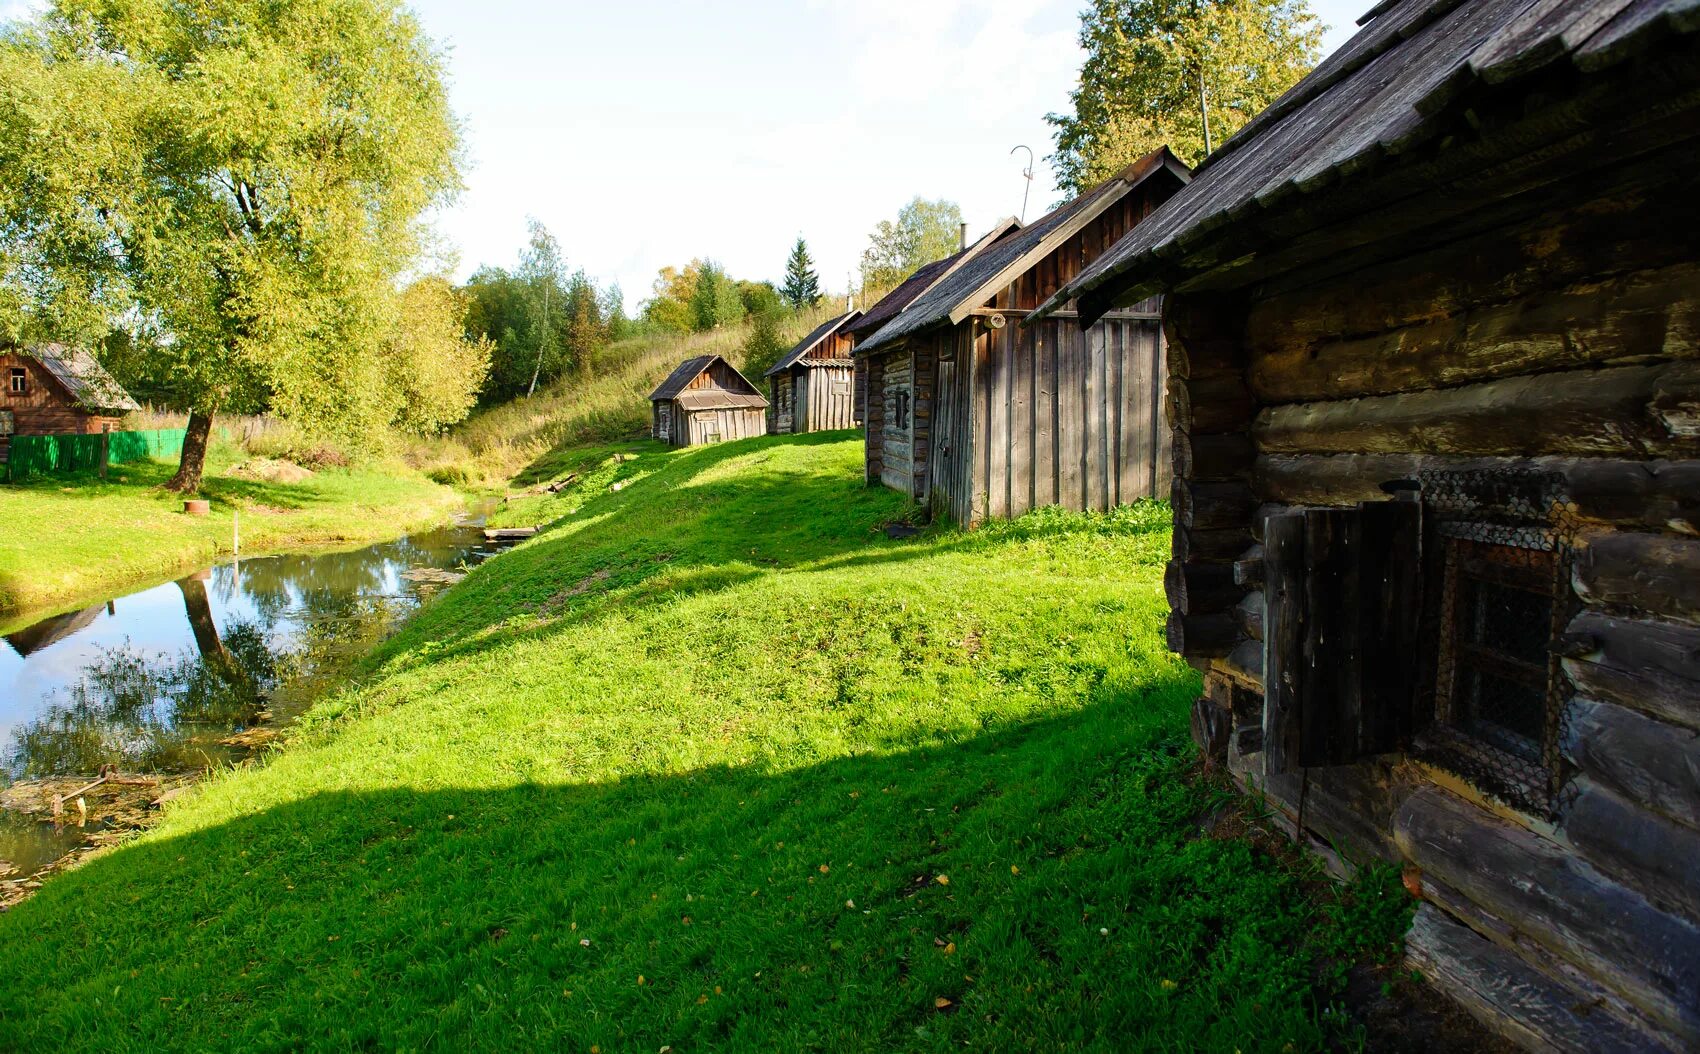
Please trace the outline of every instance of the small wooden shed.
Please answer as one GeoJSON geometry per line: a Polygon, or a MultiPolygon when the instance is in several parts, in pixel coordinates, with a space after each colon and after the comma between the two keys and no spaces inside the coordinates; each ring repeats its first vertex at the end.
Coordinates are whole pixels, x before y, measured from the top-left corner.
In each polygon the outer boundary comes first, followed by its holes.
{"type": "Polygon", "coordinates": [[[856,350],[868,373],[867,474],[962,525],[1015,516],[1044,505],[1100,510],[1164,492],[1167,486],[1167,430],[1159,426],[1163,349],[1157,298],[1103,315],[1084,332],[1072,319],[1054,317],[1029,325],[1025,316],[1187,182],[1188,169],[1162,148],[1037,221],[965,252],[856,350]]]}
{"type": "Polygon", "coordinates": [[[853,310],[823,323],[807,335],[764,374],[771,382],[774,433],[785,434],[852,428],[861,424],[854,390],[854,370],[849,329],[862,313],[853,310]]]}
{"type": "Polygon", "coordinates": [[[680,364],[649,396],[652,403],[652,434],[662,441],[682,447],[764,435],[767,431],[766,410],[768,404],[758,388],[720,355],[697,356],[680,364]]]}
{"type": "Polygon", "coordinates": [[[1486,1023],[1533,1050],[1700,1050],[1700,39],[1693,0],[1385,0],[1355,37],[1209,159],[1189,186],[1055,296],[1051,308],[1076,299],[1084,322],[1166,291],[1175,480],[1169,644],[1205,673],[1193,731],[1209,756],[1264,799],[1288,829],[1338,867],[1376,858],[1399,864],[1422,902],[1406,946],[1412,961],[1486,1023]]]}
{"type": "Polygon", "coordinates": [[[140,409],[137,403],[99,363],[87,349],[59,344],[42,344],[29,347],[0,347],[0,449],[0,462],[7,459],[12,435],[58,435],[95,434],[116,429],[122,415],[140,409]]]}

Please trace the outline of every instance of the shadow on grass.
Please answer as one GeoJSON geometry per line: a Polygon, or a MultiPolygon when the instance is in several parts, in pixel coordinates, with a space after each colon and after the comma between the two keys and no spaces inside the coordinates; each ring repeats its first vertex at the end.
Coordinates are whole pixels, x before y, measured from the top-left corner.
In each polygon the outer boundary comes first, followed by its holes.
{"type": "Polygon", "coordinates": [[[991,1049],[1308,1049],[1321,1042],[1307,935],[1321,920],[1292,877],[1242,843],[1201,839],[1194,818],[1221,803],[1221,793],[1188,781],[1184,717],[1191,676],[1177,671],[1140,697],[1110,697],[1065,716],[970,733],[943,733],[787,771],[722,765],[676,775],[637,775],[612,782],[431,790],[326,791],[206,828],[121,849],[57,880],[0,924],[0,1046],[7,1049],[378,1048],[634,1050],[991,1049]]]}

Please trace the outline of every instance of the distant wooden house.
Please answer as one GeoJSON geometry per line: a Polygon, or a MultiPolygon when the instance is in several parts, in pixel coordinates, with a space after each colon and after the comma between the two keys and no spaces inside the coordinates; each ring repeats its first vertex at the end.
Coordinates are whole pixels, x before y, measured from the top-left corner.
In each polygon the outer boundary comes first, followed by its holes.
{"type": "Polygon", "coordinates": [[[1159,427],[1163,348],[1157,299],[1105,314],[1084,332],[1072,319],[1053,317],[1029,326],[1024,317],[1187,182],[1190,173],[1163,148],[1033,223],[981,242],[957,258],[855,350],[868,376],[867,475],[915,498],[935,513],[970,526],[989,518],[1012,517],[1046,504],[1098,510],[1165,492],[1168,483],[1167,430],[1159,427]]]}
{"type": "Polygon", "coordinates": [[[861,315],[852,309],[812,330],[765,374],[771,384],[774,433],[785,434],[852,428],[861,424],[856,405],[849,328],[861,315]]]}
{"type": "Polygon", "coordinates": [[[1354,38],[1209,158],[1191,185],[1052,298],[1079,303],[1082,323],[1166,291],[1175,480],[1170,645],[1206,673],[1193,730],[1208,754],[1267,802],[1284,825],[1336,864],[1379,859],[1399,864],[1422,904],[1406,945],[1413,962],[1483,1020],[1532,1050],[1700,1050],[1700,38],[1692,1],[1389,0],[1372,10],[1354,38]]]}
{"type": "Polygon", "coordinates": [[[764,435],[767,431],[766,410],[768,404],[755,385],[719,355],[698,356],[682,363],[649,395],[652,403],[652,435],[665,442],[682,447],[764,435]]]}
{"type": "Polygon", "coordinates": [[[0,444],[0,461],[7,459],[12,435],[96,434],[116,429],[122,416],[140,407],[86,349],[57,344],[44,344],[25,348],[16,346],[0,348],[0,444]]]}

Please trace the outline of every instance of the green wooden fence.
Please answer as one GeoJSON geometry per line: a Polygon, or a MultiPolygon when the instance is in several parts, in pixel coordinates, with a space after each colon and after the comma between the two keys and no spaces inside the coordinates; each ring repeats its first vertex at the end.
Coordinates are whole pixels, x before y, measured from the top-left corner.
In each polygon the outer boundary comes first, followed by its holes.
{"type": "MultiPolygon", "coordinates": [[[[35,474],[50,475],[99,470],[102,436],[98,434],[73,435],[21,435],[12,437],[7,465],[7,478],[15,480],[35,474]]],[[[173,458],[180,455],[185,435],[184,429],[115,432],[108,434],[108,464],[118,464],[150,458],[173,458]]]]}

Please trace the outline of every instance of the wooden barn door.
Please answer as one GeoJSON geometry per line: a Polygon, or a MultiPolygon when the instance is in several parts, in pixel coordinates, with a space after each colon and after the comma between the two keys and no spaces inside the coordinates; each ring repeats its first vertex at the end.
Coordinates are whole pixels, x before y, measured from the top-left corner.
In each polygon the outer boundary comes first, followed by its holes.
{"type": "Polygon", "coordinates": [[[1421,601],[1421,505],[1411,500],[1362,503],[1354,509],[1308,509],[1268,518],[1265,528],[1264,743],[1266,771],[1272,776],[1299,767],[1338,765],[1398,749],[1414,729],[1419,674],[1421,601]]]}

